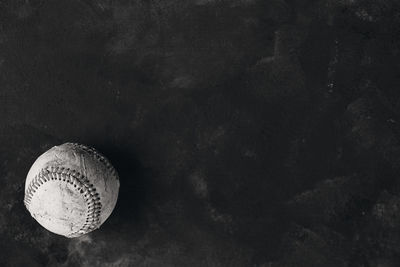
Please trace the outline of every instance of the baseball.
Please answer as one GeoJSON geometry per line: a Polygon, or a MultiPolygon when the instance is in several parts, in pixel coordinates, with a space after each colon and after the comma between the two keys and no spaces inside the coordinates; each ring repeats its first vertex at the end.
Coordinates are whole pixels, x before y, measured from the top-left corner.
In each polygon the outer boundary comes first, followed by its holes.
{"type": "Polygon", "coordinates": [[[72,143],[67,143],[55,146],[40,156],[31,167],[26,178],[24,204],[31,215],[38,223],[51,232],[71,238],[80,236],[99,228],[112,212],[116,204],[119,190],[119,180],[117,172],[108,160],[101,154],[93,148],[84,145],[72,143]]]}

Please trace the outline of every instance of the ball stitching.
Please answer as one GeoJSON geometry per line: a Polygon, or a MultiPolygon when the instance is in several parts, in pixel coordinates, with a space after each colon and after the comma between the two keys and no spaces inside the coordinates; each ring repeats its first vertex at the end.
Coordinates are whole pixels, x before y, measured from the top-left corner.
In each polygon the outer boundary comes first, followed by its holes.
{"type": "Polygon", "coordinates": [[[107,158],[96,150],[96,149],[86,146],[82,144],[76,143],[66,143],[68,144],[76,147],[88,153],[89,154],[93,155],[95,159],[104,164],[106,168],[110,171],[112,175],[116,177],[117,180],[118,178],[118,176],[115,169],[111,164],[107,158]]]}
{"type": "Polygon", "coordinates": [[[95,229],[100,222],[100,213],[102,205],[100,201],[100,198],[93,184],[91,184],[87,178],[78,172],[62,167],[48,167],[41,170],[32,180],[27,188],[25,195],[24,203],[28,210],[33,196],[40,186],[49,181],[56,180],[66,182],[74,186],[84,197],[87,207],[86,219],[84,225],[78,230],[68,235],[70,237],[74,237],[86,233],[95,229]]]}

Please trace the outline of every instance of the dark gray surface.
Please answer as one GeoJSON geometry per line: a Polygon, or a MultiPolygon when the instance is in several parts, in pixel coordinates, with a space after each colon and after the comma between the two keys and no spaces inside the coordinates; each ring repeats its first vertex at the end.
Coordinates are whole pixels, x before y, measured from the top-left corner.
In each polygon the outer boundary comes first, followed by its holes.
{"type": "Polygon", "coordinates": [[[400,266],[399,114],[399,46],[400,20],[399,5],[396,0],[355,0],[189,1],[14,1],[0,1],[0,165],[0,266],[308,266],[400,266]],[[66,141],[79,142],[96,147],[111,159],[121,176],[120,198],[114,213],[99,230],[78,239],[67,239],[47,232],[33,220],[23,206],[23,191],[25,176],[36,157],[52,146],[66,141]]]}

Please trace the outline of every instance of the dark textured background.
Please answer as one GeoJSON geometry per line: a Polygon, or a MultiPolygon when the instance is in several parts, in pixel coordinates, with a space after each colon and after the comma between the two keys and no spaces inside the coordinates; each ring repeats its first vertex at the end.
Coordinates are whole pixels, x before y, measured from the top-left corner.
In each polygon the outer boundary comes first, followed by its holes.
{"type": "Polygon", "coordinates": [[[274,267],[305,266],[375,266],[383,267],[400,266],[400,92],[400,8],[397,0],[189,0],[85,1],[3,0],[0,6],[0,266],[229,266],[274,267]],[[67,239],[47,232],[33,220],[23,206],[23,190],[25,177],[35,158],[52,146],[68,141],[79,142],[97,147],[114,163],[121,176],[120,198],[114,213],[99,230],[77,239],[67,239]]]}

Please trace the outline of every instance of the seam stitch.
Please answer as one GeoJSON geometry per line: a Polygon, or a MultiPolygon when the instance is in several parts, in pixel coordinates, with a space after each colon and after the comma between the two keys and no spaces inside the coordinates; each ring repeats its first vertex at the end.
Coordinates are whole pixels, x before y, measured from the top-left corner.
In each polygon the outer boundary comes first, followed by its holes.
{"type": "Polygon", "coordinates": [[[27,188],[25,195],[24,203],[28,210],[33,196],[40,186],[47,182],[55,180],[66,182],[74,186],[84,197],[87,207],[86,221],[82,227],[78,230],[69,234],[68,237],[75,237],[93,230],[100,224],[100,214],[102,206],[99,195],[96,191],[96,189],[85,176],[74,170],[62,167],[48,167],[42,169],[32,180],[27,188]]]}
{"type": "Polygon", "coordinates": [[[72,145],[94,156],[94,158],[105,165],[107,169],[111,172],[112,175],[116,177],[116,179],[119,179],[115,169],[111,164],[107,158],[95,149],[78,143],[66,143],[72,145]]]}

